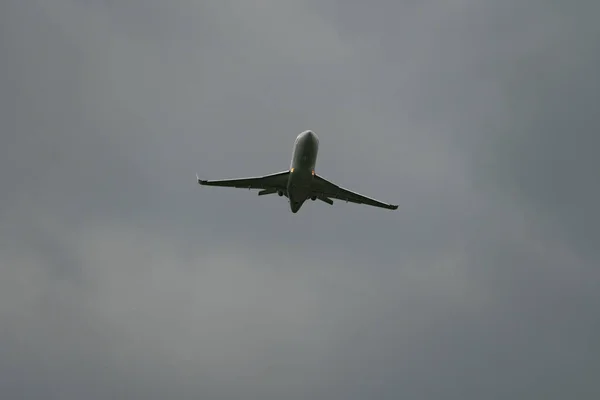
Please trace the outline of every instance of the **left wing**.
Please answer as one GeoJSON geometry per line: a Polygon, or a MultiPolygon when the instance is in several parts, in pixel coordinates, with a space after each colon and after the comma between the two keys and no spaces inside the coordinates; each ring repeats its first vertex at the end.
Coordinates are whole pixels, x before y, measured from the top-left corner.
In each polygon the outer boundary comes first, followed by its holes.
{"type": "Polygon", "coordinates": [[[322,177],[315,174],[312,186],[312,190],[314,194],[327,198],[333,198],[358,204],[363,204],[387,209],[396,210],[399,206],[381,202],[372,198],[367,197],[360,194],[338,186],[322,177]]]}
{"type": "Polygon", "coordinates": [[[200,185],[214,186],[253,189],[261,189],[273,191],[281,190],[285,191],[287,184],[290,171],[283,171],[277,173],[256,177],[252,177],[236,179],[207,180],[203,180],[197,177],[197,180],[200,185]]]}

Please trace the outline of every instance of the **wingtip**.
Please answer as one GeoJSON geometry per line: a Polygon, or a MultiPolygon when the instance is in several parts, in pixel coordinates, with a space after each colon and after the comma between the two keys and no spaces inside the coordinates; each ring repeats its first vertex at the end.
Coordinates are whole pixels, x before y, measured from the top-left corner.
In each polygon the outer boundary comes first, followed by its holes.
{"type": "Polygon", "coordinates": [[[398,208],[399,206],[397,205],[390,205],[390,209],[393,210],[399,209],[398,208]]]}
{"type": "Polygon", "coordinates": [[[203,184],[207,181],[204,180],[201,180],[198,175],[199,174],[196,174],[197,182],[197,183],[202,185],[203,184]]]}

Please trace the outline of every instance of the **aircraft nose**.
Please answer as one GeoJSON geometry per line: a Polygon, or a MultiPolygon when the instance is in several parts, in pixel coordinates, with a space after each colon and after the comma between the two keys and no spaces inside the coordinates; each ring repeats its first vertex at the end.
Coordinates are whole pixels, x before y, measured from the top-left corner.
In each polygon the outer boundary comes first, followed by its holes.
{"type": "Polygon", "coordinates": [[[308,138],[313,142],[317,142],[318,140],[316,135],[313,131],[309,130],[308,130],[304,132],[304,135],[308,138]]]}

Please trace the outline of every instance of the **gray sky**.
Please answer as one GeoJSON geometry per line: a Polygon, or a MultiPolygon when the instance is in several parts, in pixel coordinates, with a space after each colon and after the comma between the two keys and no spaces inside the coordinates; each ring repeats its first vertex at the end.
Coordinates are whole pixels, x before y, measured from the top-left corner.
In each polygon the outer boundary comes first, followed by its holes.
{"type": "Polygon", "coordinates": [[[0,2],[0,396],[4,399],[198,399],[507,399],[598,399],[600,362],[600,245],[598,136],[600,3],[504,0],[422,1],[222,0],[209,2],[182,0],[10,0],[0,2]],[[321,137],[317,172],[341,185],[401,206],[396,212],[349,204],[308,203],[294,215],[283,199],[241,190],[198,187],[194,173],[210,179],[266,174],[288,168],[295,135],[310,128],[321,137]]]}

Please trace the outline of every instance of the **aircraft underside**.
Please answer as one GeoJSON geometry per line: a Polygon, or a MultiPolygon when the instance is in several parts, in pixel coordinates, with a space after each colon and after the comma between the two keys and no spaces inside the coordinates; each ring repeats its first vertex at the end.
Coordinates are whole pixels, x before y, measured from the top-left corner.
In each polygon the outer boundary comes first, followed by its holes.
{"type": "Polygon", "coordinates": [[[297,213],[307,199],[314,201],[318,199],[330,205],[334,204],[332,199],[337,199],[358,204],[363,204],[387,209],[396,210],[398,206],[381,202],[341,187],[329,181],[315,173],[315,168],[319,145],[318,137],[311,131],[304,131],[296,139],[293,151],[292,159],[289,170],[263,176],[237,179],[203,180],[197,177],[198,183],[202,185],[254,189],[260,189],[259,196],[277,193],[279,196],[288,198],[290,208],[293,213],[297,213]]]}

